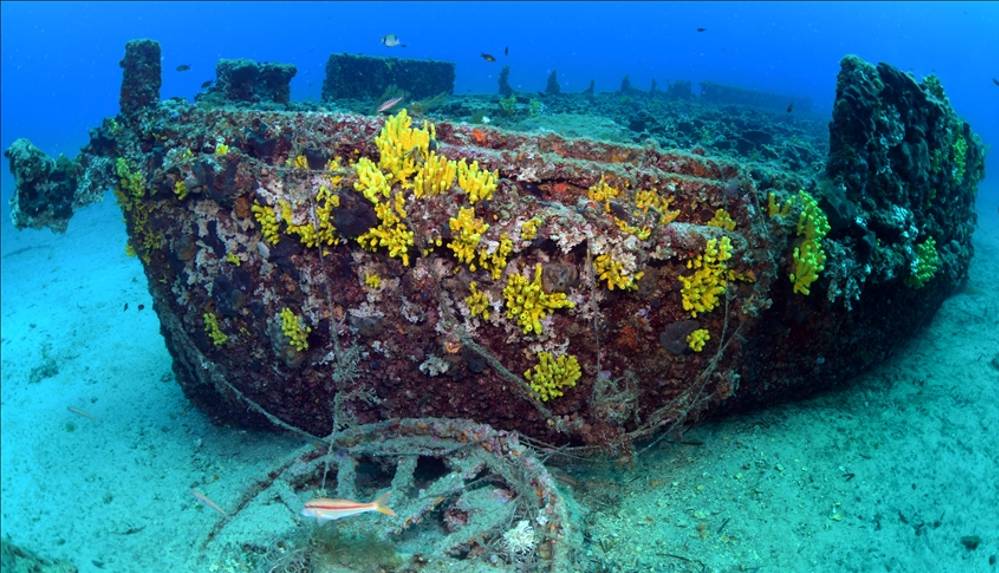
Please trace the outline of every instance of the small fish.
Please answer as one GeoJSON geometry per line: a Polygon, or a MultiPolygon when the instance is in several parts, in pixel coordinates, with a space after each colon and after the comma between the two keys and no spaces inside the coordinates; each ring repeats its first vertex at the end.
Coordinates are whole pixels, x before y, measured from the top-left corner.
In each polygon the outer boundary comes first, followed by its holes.
{"type": "Polygon", "coordinates": [[[145,305],[143,304],[139,304],[138,306],[138,310],[141,311],[145,308],[145,305]]]}
{"type": "Polygon", "coordinates": [[[384,46],[392,48],[393,47],[406,47],[404,43],[403,45],[397,35],[393,34],[387,34],[381,38],[381,42],[384,46]]]}
{"type": "Polygon", "coordinates": [[[994,85],[999,86],[999,79],[993,78],[992,81],[994,85]]]}
{"type": "Polygon", "coordinates": [[[792,113],[793,111],[793,102],[790,102],[787,107],[786,109],[786,113],[792,113]]]}
{"type": "Polygon", "coordinates": [[[378,106],[376,113],[381,113],[389,110],[401,102],[404,98],[401,96],[387,100],[378,106]]]}
{"type": "Polygon", "coordinates": [[[127,303],[124,303],[123,311],[127,311],[129,306],[129,303],[125,302],[127,303]]]}
{"type": "Polygon", "coordinates": [[[509,54],[509,48],[507,45],[504,49],[504,56],[508,56],[509,54]]]}
{"type": "Polygon", "coordinates": [[[176,67],[176,71],[180,72],[184,72],[190,70],[192,66],[185,64],[181,64],[176,67]]]}
{"type": "Polygon", "coordinates": [[[211,80],[207,80],[201,84],[201,88],[203,89],[208,88],[212,85],[213,81],[211,80]]]}
{"type": "Polygon", "coordinates": [[[495,62],[496,58],[490,54],[486,53],[481,53],[480,56],[487,62],[495,62]]]}
{"type": "Polygon", "coordinates": [[[302,511],[302,516],[313,517],[320,521],[331,521],[371,511],[375,511],[390,516],[396,516],[395,512],[385,505],[391,492],[386,492],[369,503],[362,503],[350,500],[321,498],[312,499],[306,503],[302,511]]]}
{"type": "Polygon", "coordinates": [[[70,412],[83,417],[96,421],[96,418],[91,414],[81,409],[74,406],[68,406],[67,409],[70,412]]]}
{"type": "Polygon", "coordinates": [[[696,27],[696,32],[701,33],[706,31],[707,29],[704,27],[698,27],[697,29],[696,27]]]}

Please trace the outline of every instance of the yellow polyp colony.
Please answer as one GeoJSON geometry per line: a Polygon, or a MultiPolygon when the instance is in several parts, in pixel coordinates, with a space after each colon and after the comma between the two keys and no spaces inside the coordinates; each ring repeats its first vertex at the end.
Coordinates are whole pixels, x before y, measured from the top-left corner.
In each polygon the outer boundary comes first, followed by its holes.
{"type": "Polygon", "coordinates": [[[588,198],[594,202],[601,203],[606,211],[610,212],[610,200],[615,198],[620,194],[620,190],[608,184],[602,176],[599,181],[588,189],[587,194],[588,198]]]}
{"type": "Polygon", "coordinates": [[[704,253],[692,261],[687,261],[687,268],[696,270],[694,274],[678,277],[682,284],[681,294],[683,308],[696,318],[700,314],[710,312],[720,304],[720,297],[725,293],[728,283],[733,277],[732,271],[727,267],[726,263],[732,256],[732,246],[729,237],[708,240],[704,253]]]}
{"type": "Polygon", "coordinates": [[[458,170],[457,163],[438,154],[430,153],[426,161],[417,173],[413,183],[413,191],[416,198],[432,197],[447,192],[454,184],[458,170]]]}
{"type": "Polygon", "coordinates": [[[609,290],[619,289],[624,290],[630,290],[637,289],[637,281],[644,277],[644,272],[640,272],[633,274],[629,274],[625,272],[623,264],[613,259],[610,254],[603,254],[596,257],[594,261],[594,269],[599,279],[606,281],[609,290]]]}
{"type": "Polygon", "coordinates": [[[540,263],[535,266],[535,272],[533,280],[529,280],[526,276],[516,273],[510,275],[503,291],[506,307],[506,317],[516,321],[525,334],[539,334],[543,331],[541,321],[557,309],[564,308],[574,308],[574,303],[568,300],[566,293],[545,293],[542,284],[542,267],[540,263]]]}
{"type": "Polygon", "coordinates": [[[535,239],[542,221],[536,218],[533,218],[524,222],[521,227],[520,236],[521,240],[527,241],[531,241],[535,239]]]}
{"type": "Polygon", "coordinates": [[[476,281],[470,281],[469,287],[470,294],[463,300],[467,306],[472,317],[480,316],[487,321],[491,316],[490,309],[491,305],[487,294],[477,289],[478,285],[476,281]]]}
{"type": "Polygon", "coordinates": [[[205,331],[211,340],[214,346],[219,347],[225,345],[229,338],[221,329],[218,319],[214,313],[210,312],[203,312],[203,319],[205,331]]]}
{"type": "Polygon", "coordinates": [[[729,213],[724,208],[720,208],[716,210],[712,219],[707,222],[707,225],[724,229],[730,231],[735,231],[736,223],[729,213]]]}
{"type": "Polygon", "coordinates": [[[675,220],[680,214],[680,210],[669,210],[673,199],[672,197],[664,197],[654,190],[639,190],[635,196],[635,201],[636,207],[646,214],[651,210],[659,214],[659,225],[666,225],[675,220]]]}
{"type": "Polygon", "coordinates": [[[410,265],[409,251],[414,245],[414,233],[403,222],[407,215],[405,208],[405,199],[402,192],[396,192],[391,201],[375,203],[375,213],[380,222],[378,226],[370,229],[357,238],[358,243],[370,250],[374,250],[378,247],[386,248],[390,257],[399,258],[405,267],[410,265]]]}
{"type": "Polygon", "coordinates": [[[173,191],[178,200],[183,200],[188,194],[188,190],[186,184],[184,180],[177,180],[174,185],[173,191]]]}
{"type": "Polygon", "coordinates": [[[300,224],[293,224],[291,204],[286,201],[281,201],[282,216],[287,224],[287,233],[299,236],[300,243],[309,248],[321,245],[332,246],[337,244],[341,241],[337,236],[333,216],[333,209],[340,206],[340,197],[332,193],[328,187],[322,184],[316,194],[315,201],[314,222],[310,221],[300,224]]]}
{"type": "Polygon", "coordinates": [[[409,188],[412,183],[410,179],[418,172],[418,163],[428,157],[430,141],[435,138],[434,126],[427,121],[420,129],[412,128],[412,120],[409,116],[407,110],[403,109],[398,114],[387,119],[375,142],[380,154],[378,166],[383,170],[391,174],[394,183],[398,183],[404,188],[409,188]]]}
{"type": "Polygon", "coordinates": [[[287,339],[290,346],[299,352],[302,352],[308,349],[308,336],[312,329],[304,323],[302,319],[288,308],[286,307],[280,311],[281,327],[282,332],[287,339]]]}
{"type": "Polygon", "coordinates": [[[454,238],[447,244],[448,248],[452,250],[459,261],[468,265],[471,271],[477,270],[475,264],[476,250],[484,234],[490,226],[475,216],[474,208],[460,208],[458,215],[449,219],[449,226],[454,238]]]}
{"type": "Polygon", "coordinates": [[[459,187],[468,195],[469,202],[474,205],[477,201],[490,199],[498,186],[498,171],[492,171],[482,170],[475,160],[469,166],[463,158],[457,165],[459,187]]]}
{"type": "Polygon", "coordinates": [[[793,284],[793,293],[806,295],[810,294],[810,287],[813,282],[818,279],[819,274],[825,267],[826,255],[822,246],[822,240],[831,229],[827,218],[814,197],[805,191],[799,191],[798,198],[802,205],[802,210],[797,223],[797,234],[800,240],[793,252],[794,268],[789,277],[793,284]]]}
{"type": "Polygon", "coordinates": [[[704,349],[705,345],[710,339],[710,334],[707,329],[699,328],[687,335],[686,340],[690,349],[695,352],[700,352],[704,349]]]}
{"type": "Polygon", "coordinates": [[[618,227],[622,232],[636,236],[639,240],[647,240],[651,235],[652,227],[646,226],[640,228],[632,225],[623,219],[615,216],[614,215],[613,220],[618,227]]]}
{"type": "Polygon", "coordinates": [[[305,155],[301,154],[291,157],[287,160],[286,165],[292,169],[301,170],[308,170],[309,168],[308,160],[305,155]]]}
{"type": "Polygon", "coordinates": [[[368,287],[376,290],[380,288],[382,283],[382,278],[376,273],[366,273],[364,277],[364,284],[368,287]]]}
{"type": "Polygon", "coordinates": [[[479,263],[483,270],[489,271],[492,278],[495,280],[499,279],[507,265],[509,256],[513,251],[513,241],[505,234],[500,237],[498,245],[491,253],[481,248],[478,253],[479,263]]]}
{"type": "Polygon", "coordinates": [[[792,205],[791,199],[783,203],[779,202],[776,194],[771,191],[768,195],[768,214],[771,218],[787,216],[790,212],[792,205]]]}
{"type": "Polygon", "coordinates": [[[329,177],[329,181],[331,188],[339,188],[341,181],[342,183],[344,169],[342,165],[342,159],[338,155],[329,159],[325,165],[325,169],[329,177]]]}
{"type": "Polygon", "coordinates": [[[276,214],[272,208],[255,202],[251,207],[251,210],[255,219],[261,226],[261,230],[264,240],[267,244],[274,245],[278,243],[280,239],[279,232],[279,225],[276,214]]]}
{"type": "Polygon", "coordinates": [[[236,253],[232,252],[228,252],[225,256],[225,261],[231,264],[236,266],[240,266],[242,262],[240,258],[236,253]]]}
{"type": "Polygon", "coordinates": [[[367,158],[361,157],[354,165],[354,167],[357,178],[354,184],[354,188],[361,193],[370,203],[377,204],[391,195],[391,187],[385,175],[374,162],[367,158]]]}
{"type": "Polygon", "coordinates": [[[538,352],[538,363],[530,369],[524,372],[524,377],[529,381],[530,385],[541,401],[546,402],[554,398],[563,396],[565,389],[574,387],[581,376],[581,369],[577,358],[573,355],[560,355],[556,357],[548,352],[538,352]]]}

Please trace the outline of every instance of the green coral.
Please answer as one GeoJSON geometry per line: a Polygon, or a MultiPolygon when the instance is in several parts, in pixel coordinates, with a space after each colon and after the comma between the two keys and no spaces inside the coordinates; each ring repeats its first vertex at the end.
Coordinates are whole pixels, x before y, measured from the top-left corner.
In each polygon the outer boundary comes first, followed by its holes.
{"type": "Polygon", "coordinates": [[[909,286],[915,288],[921,288],[932,279],[940,268],[941,264],[934,237],[930,236],[922,243],[916,245],[916,257],[911,266],[911,273],[906,281],[909,286]]]}
{"type": "Polygon", "coordinates": [[[826,254],[822,246],[822,240],[828,233],[830,229],[828,219],[812,195],[803,190],[798,195],[801,211],[797,225],[797,234],[800,239],[793,252],[794,267],[788,278],[794,283],[793,293],[806,295],[810,294],[811,285],[825,268],[826,254]]]}
{"type": "Polygon", "coordinates": [[[226,344],[229,338],[221,329],[221,327],[217,317],[214,313],[207,311],[203,313],[203,319],[205,331],[215,346],[220,347],[226,344]]]}
{"type": "Polygon", "coordinates": [[[695,352],[701,352],[703,349],[707,341],[711,338],[708,330],[703,328],[699,328],[687,335],[686,340],[690,349],[695,352]]]}
{"type": "Polygon", "coordinates": [[[288,340],[290,346],[299,352],[303,352],[308,349],[308,336],[312,329],[304,323],[303,319],[286,307],[280,311],[281,326],[282,332],[288,340]]]}
{"type": "Polygon", "coordinates": [[[536,264],[533,281],[518,273],[511,274],[504,289],[503,293],[507,308],[505,316],[516,321],[525,334],[540,334],[542,330],[541,320],[545,318],[558,308],[574,308],[575,304],[567,299],[567,295],[563,293],[545,293],[542,284],[542,264],[536,264]]]}
{"type": "Polygon", "coordinates": [[[529,381],[531,388],[537,393],[539,398],[544,402],[564,395],[564,389],[575,387],[581,376],[581,371],[578,360],[575,355],[563,355],[555,356],[548,352],[538,352],[538,363],[524,373],[525,378],[529,381]]]}
{"type": "Polygon", "coordinates": [[[967,140],[962,135],[958,135],[952,145],[951,149],[951,153],[953,164],[952,172],[954,179],[958,182],[962,182],[966,172],[966,159],[968,148],[967,140]]]}

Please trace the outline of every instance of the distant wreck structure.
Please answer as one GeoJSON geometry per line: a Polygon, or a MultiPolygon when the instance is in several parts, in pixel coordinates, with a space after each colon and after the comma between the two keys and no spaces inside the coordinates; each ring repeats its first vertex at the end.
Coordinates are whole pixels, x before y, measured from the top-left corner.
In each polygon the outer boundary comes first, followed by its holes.
{"type": "MultiPolygon", "coordinates": [[[[141,259],[178,381],[192,401],[219,420],[250,426],[288,426],[319,436],[331,434],[335,418],[364,424],[396,419],[440,418],[472,420],[549,444],[627,451],[633,440],[695,420],[707,412],[801,394],[845,380],[882,360],[929,320],[945,298],[965,280],[971,258],[975,188],[984,175],[983,146],[932,76],[922,82],[885,64],[872,65],[851,56],[843,59],[829,134],[830,154],[822,173],[775,167],[762,170],[736,157],[713,156],[699,146],[681,151],[509,131],[447,119],[416,121],[404,110],[388,118],[318,111],[315,105],[278,109],[158,100],[157,48],[131,42],[126,50],[120,114],[95,129],[77,159],[52,160],[23,140],[6,151],[17,180],[17,225],[61,228],[73,209],[113,186],[128,228],[129,248],[141,259]]],[[[328,62],[324,98],[377,97],[392,83],[418,97],[453,89],[454,69],[449,65],[333,55],[328,62]]],[[[221,95],[276,93],[259,73],[257,81],[221,95]]],[[[749,98],[718,88],[708,98],[749,98]]],[[[559,100],[588,97],[562,93],[559,100]]]]}
{"type": "Polygon", "coordinates": [[[455,68],[453,63],[440,61],[373,57],[347,54],[332,54],[327,61],[325,78],[322,89],[322,100],[376,98],[393,89],[405,92],[410,99],[421,99],[433,97],[443,93],[452,94],[454,90],[455,68]]]}

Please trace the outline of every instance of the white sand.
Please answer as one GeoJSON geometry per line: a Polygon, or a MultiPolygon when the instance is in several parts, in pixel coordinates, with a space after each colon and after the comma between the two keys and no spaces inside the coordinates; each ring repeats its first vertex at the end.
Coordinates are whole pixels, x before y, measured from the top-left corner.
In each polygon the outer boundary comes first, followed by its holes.
{"type": "MultiPolygon", "coordinates": [[[[628,471],[583,476],[591,506],[592,546],[619,571],[701,571],[697,559],[711,571],[997,571],[986,560],[999,552],[999,448],[995,443],[999,419],[999,372],[987,364],[999,351],[999,219],[994,202],[984,204],[969,287],[946,302],[933,324],[892,360],[846,388],[809,400],[694,428],[687,437],[704,441],[705,447],[663,445],[628,471]],[[983,539],[977,551],[967,551],[958,540],[974,533],[983,539]]],[[[213,524],[216,516],[193,498],[190,488],[197,487],[226,507],[254,478],[298,444],[298,440],[216,427],[188,403],[174,381],[138,260],[124,256],[125,228],[111,199],[78,213],[65,235],[13,231],[4,212],[2,256],[2,535],[46,556],[73,560],[83,572],[200,571],[193,548],[213,524]],[[48,363],[59,367],[55,374],[30,384],[31,371],[48,363]],[[81,408],[95,419],[68,412],[69,405],[81,408]]],[[[267,518],[271,527],[291,526],[294,516],[277,508],[267,518]]]]}

